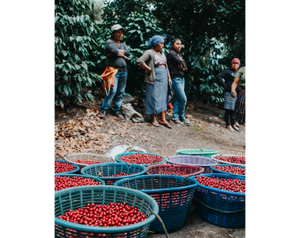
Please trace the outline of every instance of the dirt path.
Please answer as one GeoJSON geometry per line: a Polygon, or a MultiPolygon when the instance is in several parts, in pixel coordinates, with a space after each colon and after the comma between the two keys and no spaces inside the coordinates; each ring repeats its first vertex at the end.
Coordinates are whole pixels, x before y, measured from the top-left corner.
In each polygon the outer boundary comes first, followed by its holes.
{"type": "MultiPolygon", "coordinates": [[[[185,148],[192,148],[213,149],[225,154],[231,154],[244,155],[245,151],[244,147],[245,143],[245,126],[240,126],[240,132],[231,132],[225,128],[225,120],[218,117],[223,116],[224,110],[215,107],[200,105],[197,107],[188,104],[187,108],[193,108],[193,110],[187,110],[186,115],[191,122],[190,126],[171,124],[174,128],[170,129],[163,126],[157,127],[151,126],[149,122],[149,116],[145,116],[143,113],[144,110],[135,107],[135,110],[143,114],[145,121],[144,123],[134,123],[131,121],[117,119],[110,110],[105,118],[100,120],[96,111],[100,107],[101,103],[98,99],[92,104],[84,105],[79,108],[75,108],[63,110],[57,110],[55,114],[56,125],[60,126],[69,121],[79,121],[84,119],[94,125],[98,126],[95,131],[101,135],[107,135],[103,143],[99,152],[104,154],[115,146],[124,144],[140,146],[150,153],[156,153],[165,156],[177,155],[175,150],[185,148]],[[88,114],[92,117],[87,116],[86,110],[93,110],[88,114]]],[[[168,111],[166,117],[169,122],[171,119],[171,111],[168,111]]]]}
{"type": "MultiPolygon", "coordinates": [[[[245,126],[240,126],[241,131],[235,133],[231,132],[226,129],[224,120],[218,117],[224,115],[224,110],[211,106],[188,104],[186,114],[191,122],[191,126],[172,124],[173,128],[169,129],[163,126],[157,127],[149,125],[149,119],[146,115],[144,123],[134,123],[131,121],[121,120],[116,118],[110,110],[104,120],[98,118],[98,110],[101,104],[101,100],[96,100],[92,103],[84,104],[79,107],[62,110],[58,108],[55,113],[56,135],[56,151],[55,155],[73,153],[91,153],[104,154],[117,145],[126,145],[139,146],[143,148],[149,153],[159,154],[165,157],[176,155],[176,150],[184,148],[196,148],[217,150],[221,153],[228,154],[245,155],[245,126]]],[[[174,231],[169,234],[171,238],[184,237],[190,238],[195,237],[217,238],[226,237],[241,238],[245,237],[245,229],[229,229],[223,228],[207,223],[198,217],[195,209],[190,216],[190,222],[177,231],[174,231]]],[[[165,234],[150,234],[146,237],[153,238],[165,237],[165,234]]],[[[172,112],[168,111],[166,120],[170,121],[172,112]]],[[[134,103],[135,110],[143,114],[144,109],[138,109],[134,103]]]]}

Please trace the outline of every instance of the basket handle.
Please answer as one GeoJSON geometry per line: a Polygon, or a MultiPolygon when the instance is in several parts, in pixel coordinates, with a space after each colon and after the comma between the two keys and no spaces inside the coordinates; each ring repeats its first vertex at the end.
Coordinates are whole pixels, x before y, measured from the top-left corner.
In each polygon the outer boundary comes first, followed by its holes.
{"type": "Polygon", "coordinates": [[[151,213],[155,215],[156,217],[160,222],[161,223],[164,230],[167,238],[169,238],[169,236],[166,229],[164,224],[162,220],[159,215],[155,213],[152,211],[151,213]]]}
{"type": "Polygon", "coordinates": [[[209,206],[205,204],[198,199],[196,197],[196,201],[197,201],[206,207],[213,210],[223,213],[235,213],[240,212],[245,210],[245,208],[239,210],[233,211],[225,211],[216,209],[209,206]]]}
{"type": "Polygon", "coordinates": [[[187,177],[186,175],[183,179],[183,181],[187,178],[191,177],[190,176],[189,174],[187,177]]]}
{"type": "Polygon", "coordinates": [[[98,171],[97,179],[98,177],[102,177],[103,173],[100,171],[98,171]]]}
{"type": "Polygon", "coordinates": [[[65,156],[57,155],[60,157],[65,161],[68,162],[65,157],[67,156],[63,155],[65,156]]]}

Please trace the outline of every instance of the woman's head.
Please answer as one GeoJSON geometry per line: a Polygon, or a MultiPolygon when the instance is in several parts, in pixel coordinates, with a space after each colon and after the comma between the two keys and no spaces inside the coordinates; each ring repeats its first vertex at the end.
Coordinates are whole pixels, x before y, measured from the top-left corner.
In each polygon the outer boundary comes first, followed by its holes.
{"type": "Polygon", "coordinates": [[[148,49],[150,48],[154,48],[158,51],[161,51],[163,49],[164,45],[164,39],[163,37],[159,35],[154,35],[156,36],[153,36],[150,40],[148,44],[148,49]]]}
{"type": "Polygon", "coordinates": [[[240,60],[238,58],[234,58],[231,62],[231,68],[235,70],[238,70],[240,67],[240,60]]]}
{"type": "Polygon", "coordinates": [[[181,52],[182,47],[182,43],[180,39],[174,36],[172,36],[171,38],[170,36],[171,47],[174,49],[179,52],[180,50],[181,52]]]}
{"type": "Polygon", "coordinates": [[[125,28],[120,25],[120,24],[116,24],[112,26],[111,29],[112,33],[111,34],[112,39],[116,41],[121,41],[123,37],[125,29],[125,28]]]}

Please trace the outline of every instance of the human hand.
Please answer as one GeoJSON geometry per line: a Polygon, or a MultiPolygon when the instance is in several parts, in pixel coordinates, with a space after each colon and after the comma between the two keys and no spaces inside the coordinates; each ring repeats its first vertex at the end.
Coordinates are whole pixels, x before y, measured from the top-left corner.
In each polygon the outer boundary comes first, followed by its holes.
{"type": "Polygon", "coordinates": [[[172,85],[172,81],[170,75],[168,73],[168,79],[169,85],[172,85]]]}
{"type": "Polygon", "coordinates": [[[237,94],[238,93],[234,90],[232,90],[231,93],[232,97],[235,98],[236,98],[237,94]]]}
{"type": "Polygon", "coordinates": [[[145,69],[146,74],[150,73],[151,72],[151,68],[147,69],[145,69]]]}
{"type": "Polygon", "coordinates": [[[182,71],[186,70],[184,69],[186,68],[182,65],[178,65],[178,68],[182,71]]]}

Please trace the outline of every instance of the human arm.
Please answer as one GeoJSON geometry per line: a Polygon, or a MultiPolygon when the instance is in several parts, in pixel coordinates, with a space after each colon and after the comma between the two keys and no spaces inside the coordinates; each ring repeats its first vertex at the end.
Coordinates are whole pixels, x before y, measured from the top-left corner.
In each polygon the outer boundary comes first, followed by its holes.
{"type": "Polygon", "coordinates": [[[232,84],[231,89],[231,95],[235,98],[237,95],[236,89],[239,87],[239,83],[242,81],[242,77],[243,77],[245,70],[244,72],[244,67],[242,67],[236,74],[234,81],[232,84]]]}
{"type": "Polygon", "coordinates": [[[187,67],[185,62],[179,53],[174,50],[170,50],[169,52],[168,59],[170,63],[177,65],[178,69],[184,72],[187,72],[187,67]]]}
{"type": "Polygon", "coordinates": [[[171,77],[168,71],[168,81],[169,85],[172,85],[172,82],[171,77]]]}
{"type": "Polygon", "coordinates": [[[151,69],[144,61],[143,63],[139,65],[141,68],[145,70],[146,74],[150,73],[151,69]]]}
{"type": "MultiPolygon", "coordinates": [[[[118,49],[117,45],[116,44],[113,40],[108,40],[106,43],[106,48],[108,53],[107,55],[108,57],[113,56],[117,56],[122,57],[126,59],[128,59],[127,55],[128,56],[130,55],[130,52],[127,50],[129,49],[125,50],[122,50],[118,49]],[[129,52],[129,55],[126,54],[128,54],[129,52]]],[[[125,47],[127,48],[127,46],[125,47]]]]}
{"type": "Polygon", "coordinates": [[[231,91],[231,95],[235,98],[237,95],[236,89],[240,80],[239,78],[235,78],[233,84],[232,82],[231,91]]]}
{"type": "Polygon", "coordinates": [[[123,47],[124,49],[118,51],[120,52],[124,55],[128,57],[129,57],[131,53],[130,52],[130,51],[125,43],[124,45],[123,43],[123,47]]]}
{"type": "Polygon", "coordinates": [[[151,67],[150,67],[146,64],[146,60],[147,62],[150,58],[150,56],[151,52],[149,51],[145,51],[143,55],[137,60],[137,64],[148,73],[151,71],[151,67]]]}

